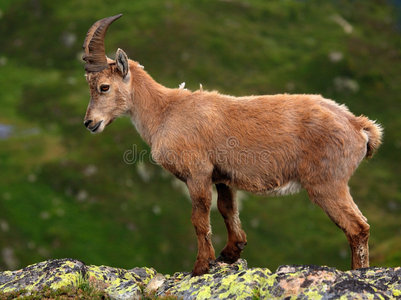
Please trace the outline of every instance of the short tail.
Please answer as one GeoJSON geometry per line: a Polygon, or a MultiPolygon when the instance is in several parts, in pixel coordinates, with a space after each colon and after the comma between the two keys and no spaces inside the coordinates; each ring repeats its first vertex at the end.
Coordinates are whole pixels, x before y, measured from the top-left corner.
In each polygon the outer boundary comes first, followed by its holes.
{"type": "Polygon", "coordinates": [[[382,126],[374,121],[368,119],[368,118],[364,116],[361,116],[357,117],[357,123],[362,127],[361,129],[366,133],[368,138],[367,145],[367,150],[365,158],[370,159],[377,150],[381,144],[382,142],[383,130],[382,126]]]}

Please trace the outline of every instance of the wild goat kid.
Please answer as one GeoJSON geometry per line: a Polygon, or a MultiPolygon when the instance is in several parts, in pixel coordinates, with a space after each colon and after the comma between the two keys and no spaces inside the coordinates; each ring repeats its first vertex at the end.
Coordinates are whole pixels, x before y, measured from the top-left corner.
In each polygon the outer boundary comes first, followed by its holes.
{"type": "Polygon", "coordinates": [[[118,116],[128,114],[143,139],[150,145],[153,159],[187,184],[192,202],[192,220],[198,240],[198,254],[192,274],[199,275],[208,272],[210,262],[215,261],[215,253],[211,241],[210,212],[213,183],[218,191],[218,208],[224,219],[228,234],[228,241],[217,260],[232,263],[238,259],[247,242],[246,233],[242,230],[235,198],[236,189],[262,194],[283,195],[296,192],[301,188],[305,188],[312,202],[318,204],[345,233],[351,248],[353,269],[369,266],[368,240],[369,236],[369,225],[350,195],[348,185],[349,179],[362,160],[372,156],[381,143],[382,128],[364,116],[355,117],[345,106],[317,95],[290,95],[286,94],[257,96],[236,97],[200,90],[194,92],[184,89],[169,89],[154,81],[139,63],[129,59],[123,50],[117,49],[115,62],[105,56],[104,39],[108,26],[122,14],[97,21],[89,30],[83,45],[86,76],[90,89],[91,97],[83,123],[92,133],[99,133],[118,116]]]}

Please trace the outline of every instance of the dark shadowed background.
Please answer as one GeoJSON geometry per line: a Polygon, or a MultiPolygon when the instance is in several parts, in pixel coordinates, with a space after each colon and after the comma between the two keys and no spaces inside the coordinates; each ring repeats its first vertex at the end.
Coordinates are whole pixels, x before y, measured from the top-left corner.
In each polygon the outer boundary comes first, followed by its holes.
{"type": "MultiPolygon", "coordinates": [[[[155,267],[159,272],[190,271],[196,255],[196,237],[190,221],[191,205],[183,185],[149,160],[149,149],[139,136],[128,118],[118,119],[100,135],[92,135],[82,126],[89,95],[81,59],[81,46],[88,28],[98,19],[122,12],[124,16],[110,27],[106,40],[107,53],[113,58],[117,47],[124,49],[131,58],[139,61],[156,80],[169,87],[177,87],[184,80],[188,89],[197,89],[201,82],[205,89],[236,95],[287,93],[317,93],[345,104],[357,115],[365,114],[385,127],[384,143],[372,161],[362,163],[350,182],[352,194],[371,225],[371,264],[378,266],[398,266],[401,260],[401,50],[399,1],[294,1],[235,0],[205,1],[171,0],[104,1],[2,0],[0,4],[0,269],[14,269],[49,258],[77,258],[89,264],[102,264],[127,268],[138,266],[155,267]]],[[[243,254],[250,266],[274,268],[282,264],[322,264],[344,269],[350,268],[350,254],[345,236],[318,207],[309,202],[306,192],[294,196],[269,198],[240,193],[238,198],[243,226],[248,235],[248,245],[243,254]]],[[[211,215],[216,253],[224,246],[226,235],[222,218],[214,208],[211,215]]]]}

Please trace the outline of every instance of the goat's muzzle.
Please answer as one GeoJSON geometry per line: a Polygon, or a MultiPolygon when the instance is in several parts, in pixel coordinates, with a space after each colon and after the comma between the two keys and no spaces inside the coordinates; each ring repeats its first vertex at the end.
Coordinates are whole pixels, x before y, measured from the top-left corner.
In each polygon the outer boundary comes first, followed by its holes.
{"type": "Polygon", "coordinates": [[[88,120],[84,121],[84,123],[85,127],[93,133],[95,133],[101,125],[103,122],[103,120],[102,120],[98,122],[92,126],[88,126],[92,123],[93,123],[93,120],[88,120]]]}

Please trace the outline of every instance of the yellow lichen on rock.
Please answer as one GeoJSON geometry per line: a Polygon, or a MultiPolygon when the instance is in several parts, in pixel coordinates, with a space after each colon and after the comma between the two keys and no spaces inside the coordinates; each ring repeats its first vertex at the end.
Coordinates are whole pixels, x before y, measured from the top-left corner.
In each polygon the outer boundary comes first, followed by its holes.
{"type": "Polygon", "coordinates": [[[103,266],[87,266],[80,261],[68,259],[62,259],[43,262],[29,266],[21,270],[0,272],[0,293],[17,292],[22,290],[26,293],[37,291],[55,290],[72,287],[72,292],[77,288],[87,286],[113,299],[140,299],[144,297],[176,297],[180,299],[281,299],[285,298],[296,299],[395,299],[401,298],[401,268],[372,268],[343,272],[330,267],[312,266],[282,266],[274,273],[265,268],[248,268],[245,260],[241,259],[232,264],[216,263],[211,267],[209,273],[201,276],[193,276],[188,272],[178,272],[173,275],[163,275],[150,268],[136,268],[128,270],[103,266]]]}
{"type": "Polygon", "coordinates": [[[59,289],[65,287],[72,286],[76,283],[78,279],[81,275],[78,273],[68,273],[66,274],[60,274],[58,275],[60,279],[60,281],[57,281],[51,284],[50,285],[49,287],[54,290],[59,289]]]}
{"type": "Polygon", "coordinates": [[[229,264],[219,263],[211,268],[210,274],[206,274],[201,276],[193,277],[189,273],[183,274],[177,273],[167,279],[156,295],[160,296],[173,295],[179,298],[200,300],[209,299],[251,299],[255,296],[260,295],[260,288],[262,282],[268,283],[271,272],[267,269],[258,268],[248,269],[245,260],[240,260],[233,264],[229,264]]]}
{"type": "Polygon", "coordinates": [[[49,287],[52,289],[58,289],[64,287],[71,286],[75,283],[77,279],[84,271],[85,265],[80,261],[64,259],[65,260],[52,260],[31,265],[21,270],[10,272],[6,272],[2,273],[2,277],[4,276],[8,277],[9,281],[2,280],[3,284],[0,287],[1,292],[14,292],[23,289],[27,291],[35,291],[43,289],[45,287],[49,287]]]}
{"type": "Polygon", "coordinates": [[[94,266],[92,265],[87,267],[86,274],[90,282],[103,282],[106,292],[114,298],[137,297],[142,294],[142,287],[149,283],[150,280],[156,275],[156,271],[154,269],[146,268],[136,268],[131,270],[127,270],[103,266],[94,266]]]}

